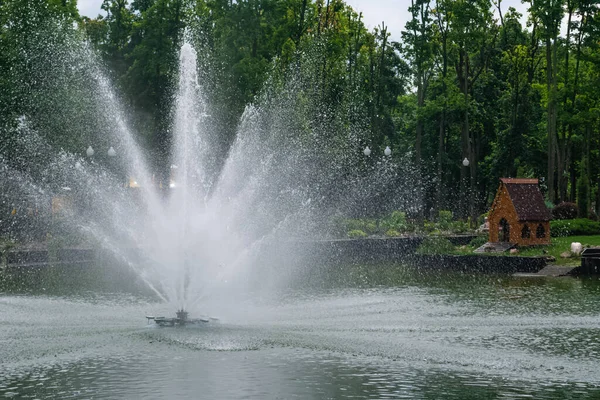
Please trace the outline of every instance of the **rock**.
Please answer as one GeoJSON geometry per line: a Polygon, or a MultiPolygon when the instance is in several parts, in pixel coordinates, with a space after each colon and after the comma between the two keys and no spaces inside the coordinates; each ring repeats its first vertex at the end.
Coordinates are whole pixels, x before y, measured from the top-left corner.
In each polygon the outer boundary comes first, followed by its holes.
{"type": "Polygon", "coordinates": [[[561,258],[570,258],[571,256],[571,252],[562,252],[560,255],[561,258]]]}
{"type": "Polygon", "coordinates": [[[511,255],[518,254],[519,252],[519,250],[515,248],[511,249],[510,248],[510,253],[511,255]]]}
{"type": "Polygon", "coordinates": [[[579,255],[582,253],[583,249],[583,247],[581,243],[579,242],[572,242],[570,248],[571,253],[575,255],[579,255]]]}
{"type": "Polygon", "coordinates": [[[552,263],[550,262],[555,262],[556,260],[557,259],[553,256],[546,256],[543,258],[545,258],[547,262],[552,263]]]}

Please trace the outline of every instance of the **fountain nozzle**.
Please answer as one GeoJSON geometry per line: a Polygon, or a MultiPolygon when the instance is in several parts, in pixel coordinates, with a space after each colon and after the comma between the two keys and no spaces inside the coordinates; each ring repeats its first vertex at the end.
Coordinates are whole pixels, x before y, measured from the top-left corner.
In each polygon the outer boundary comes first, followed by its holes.
{"type": "Polygon", "coordinates": [[[176,318],[178,319],[180,323],[185,323],[188,319],[188,312],[187,312],[182,308],[176,311],[176,318]]]}

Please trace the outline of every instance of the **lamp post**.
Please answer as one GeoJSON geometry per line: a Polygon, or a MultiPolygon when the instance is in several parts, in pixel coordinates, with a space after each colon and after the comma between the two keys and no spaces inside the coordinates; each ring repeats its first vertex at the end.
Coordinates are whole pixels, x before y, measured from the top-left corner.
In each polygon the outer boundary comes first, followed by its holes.
{"type": "Polygon", "coordinates": [[[385,150],[384,151],[384,155],[387,156],[391,156],[392,151],[391,150],[389,146],[386,146],[385,150]]]}
{"type": "Polygon", "coordinates": [[[370,157],[371,151],[370,149],[367,145],[363,151],[364,155],[368,157],[369,155],[370,157]]]}
{"type": "Polygon", "coordinates": [[[461,187],[460,192],[461,199],[460,200],[460,214],[461,218],[465,218],[466,219],[469,213],[468,208],[467,202],[466,198],[471,196],[468,194],[467,173],[470,162],[466,156],[462,161],[461,177],[460,186],[461,187]]]}
{"type": "Polygon", "coordinates": [[[468,171],[468,179],[466,170],[464,176],[463,191],[462,189],[463,194],[468,193],[468,199],[469,197],[468,205],[463,197],[463,206],[465,217],[471,218],[471,225],[472,227],[477,217],[475,214],[475,189],[474,170],[476,166],[475,164],[470,167],[471,163],[467,157],[465,157],[462,162],[463,167],[468,171]]]}

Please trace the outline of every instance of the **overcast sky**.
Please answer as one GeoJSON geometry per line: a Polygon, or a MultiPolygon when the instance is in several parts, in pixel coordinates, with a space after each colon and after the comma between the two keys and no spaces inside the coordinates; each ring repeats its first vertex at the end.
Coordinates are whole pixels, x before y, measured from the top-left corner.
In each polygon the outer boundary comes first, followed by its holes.
{"type": "MultiPolygon", "coordinates": [[[[373,28],[379,25],[384,20],[392,36],[393,40],[401,40],[401,32],[404,28],[409,17],[408,8],[410,4],[410,0],[346,0],[355,10],[363,13],[363,19],[368,28],[373,28]]],[[[80,14],[89,17],[96,17],[99,13],[103,13],[100,7],[103,0],[78,0],[80,14]]],[[[522,14],[526,14],[526,5],[522,5],[521,0],[503,0],[502,5],[503,13],[511,6],[515,8],[522,14]]]]}

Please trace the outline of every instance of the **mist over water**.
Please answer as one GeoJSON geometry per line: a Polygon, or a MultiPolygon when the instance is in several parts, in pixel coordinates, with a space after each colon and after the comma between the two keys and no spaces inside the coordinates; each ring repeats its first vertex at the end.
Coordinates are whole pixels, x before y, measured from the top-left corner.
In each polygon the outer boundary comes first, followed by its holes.
{"type": "MultiPolygon", "coordinates": [[[[244,297],[242,292],[278,290],[295,271],[282,271],[276,275],[262,271],[256,261],[266,243],[327,237],[332,219],[341,213],[365,212],[365,205],[373,206],[373,199],[387,198],[395,208],[416,209],[419,203],[419,190],[402,183],[410,178],[410,164],[396,156],[397,163],[384,156],[364,157],[365,136],[360,124],[341,127],[340,114],[349,111],[348,104],[332,106],[322,102],[315,88],[310,59],[305,57],[302,72],[292,67],[287,73],[270,76],[255,103],[247,106],[235,130],[236,136],[226,154],[221,152],[209,107],[210,94],[204,91],[198,60],[201,56],[189,41],[184,41],[179,54],[179,71],[174,83],[171,129],[171,149],[160,149],[170,157],[168,173],[159,173],[140,143],[140,136],[130,125],[127,111],[89,45],[74,38],[69,50],[51,51],[52,57],[37,67],[48,69],[43,86],[53,89],[50,96],[72,94],[84,108],[63,109],[54,97],[47,100],[63,115],[49,122],[34,115],[22,115],[15,127],[6,128],[13,139],[11,150],[0,152],[0,165],[6,173],[2,183],[14,188],[11,201],[18,198],[22,207],[48,208],[49,202],[57,198],[69,205],[60,210],[61,217],[48,217],[48,225],[37,230],[59,231],[77,237],[78,245],[100,247],[109,251],[117,262],[132,270],[159,298],[175,307],[199,310],[213,299],[244,297]],[[72,129],[71,123],[81,123],[80,153],[74,154],[61,150],[61,129],[72,129]],[[116,157],[107,156],[108,147],[116,148],[116,157]],[[86,156],[85,151],[91,145],[95,150],[94,155],[86,156]],[[335,129],[344,129],[344,135],[334,134],[335,129]]],[[[295,264],[302,263],[301,254],[288,254],[295,264]]]]}
{"type": "MultiPolygon", "coordinates": [[[[335,99],[324,99],[319,86],[322,67],[320,49],[308,49],[286,68],[274,67],[257,98],[230,127],[232,140],[223,140],[214,90],[207,78],[211,67],[201,46],[191,39],[184,42],[178,55],[178,71],[172,82],[168,146],[153,153],[139,116],[121,99],[119,86],[88,44],[72,33],[31,38],[35,51],[27,52],[31,78],[22,88],[30,108],[0,130],[0,204],[16,224],[7,233],[23,230],[31,247],[44,246],[51,253],[62,247],[100,248],[103,256],[94,266],[69,265],[35,270],[17,267],[14,282],[23,277],[26,289],[0,292],[0,396],[8,398],[197,398],[443,398],[452,399],[479,398],[599,399],[600,331],[600,287],[598,279],[530,278],[419,269],[396,263],[369,263],[319,268],[314,261],[317,239],[331,238],[334,219],[349,216],[371,216],[397,209],[416,214],[421,206],[421,178],[394,147],[389,158],[372,144],[367,119],[350,89],[335,99]],[[207,313],[221,318],[218,322],[182,329],[162,328],[153,323],[145,325],[144,315],[169,315],[182,306],[194,317],[207,313]],[[149,291],[140,292],[120,271],[130,271],[149,291]],[[369,158],[362,153],[366,145],[374,151],[369,158]],[[20,218],[36,225],[17,224],[20,218]],[[85,155],[91,145],[94,155],[85,155]]],[[[0,280],[11,274],[0,271],[0,280]]]]}

